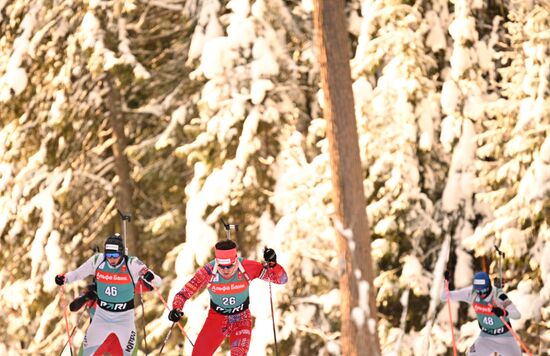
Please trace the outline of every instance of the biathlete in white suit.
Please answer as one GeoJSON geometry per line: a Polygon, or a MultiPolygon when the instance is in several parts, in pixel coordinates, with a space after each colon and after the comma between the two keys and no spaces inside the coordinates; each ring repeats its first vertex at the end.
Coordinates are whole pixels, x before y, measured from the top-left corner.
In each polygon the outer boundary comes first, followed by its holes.
{"type": "Polygon", "coordinates": [[[93,275],[96,281],[97,307],[93,318],[84,338],[84,349],[83,356],[91,356],[102,344],[111,333],[115,334],[125,356],[132,354],[136,345],[137,337],[134,319],[134,288],[141,278],[145,284],[160,286],[162,280],[137,258],[133,256],[126,256],[124,244],[122,238],[118,233],[107,237],[104,247],[104,253],[97,253],[75,270],[55,276],[56,284],[61,285],[81,280],[93,275]]]}
{"type": "MultiPolygon", "coordinates": [[[[476,314],[480,329],[480,335],[468,351],[468,356],[491,356],[496,352],[502,356],[521,356],[521,351],[517,342],[507,327],[499,317],[503,317],[507,324],[511,327],[510,319],[519,319],[521,316],[519,311],[503,291],[492,286],[489,276],[486,272],[477,272],[474,276],[472,285],[449,293],[450,300],[465,302],[473,306],[476,314]]],[[[445,289],[440,297],[443,301],[447,300],[445,289]]],[[[449,279],[448,272],[445,272],[445,279],[449,279]]]]}

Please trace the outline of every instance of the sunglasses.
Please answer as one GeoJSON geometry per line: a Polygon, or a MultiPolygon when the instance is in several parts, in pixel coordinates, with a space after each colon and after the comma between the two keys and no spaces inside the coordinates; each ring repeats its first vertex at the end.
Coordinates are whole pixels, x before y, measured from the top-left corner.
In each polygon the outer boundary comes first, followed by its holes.
{"type": "Polygon", "coordinates": [[[121,256],[121,254],[117,252],[107,252],[106,254],[105,252],[105,257],[108,258],[117,258],[121,256]]]}
{"type": "Polygon", "coordinates": [[[235,264],[230,264],[232,265],[219,265],[218,267],[222,269],[229,269],[235,266],[233,265],[235,264]]]}

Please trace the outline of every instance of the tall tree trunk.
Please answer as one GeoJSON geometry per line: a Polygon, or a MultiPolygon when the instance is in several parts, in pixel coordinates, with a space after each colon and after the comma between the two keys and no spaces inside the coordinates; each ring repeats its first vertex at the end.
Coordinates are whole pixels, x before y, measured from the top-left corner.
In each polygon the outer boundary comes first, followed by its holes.
{"type": "MultiPolygon", "coordinates": [[[[135,214],[133,202],[133,183],[131,179],[129,162],[125,152],[127,145],[127,140],[124,129],[124,119],[120,110],[121,104],[121,99],[120,94],[113,79],[109,77],[108,82],[110,92],[108,98],[109,114],[109,122],[112,129],[114,141],[113,146],[113,152],[115,159],[115,169],[118,177],[117,192],[117,203],[119,209],[126,214],[130,214],[133,218],[135,214]]],[[[130,254],[136,254],[138,251],[137,230],[134,222],[127,223],[126,246],[130,254]]]]}
{"type": "Polygon", "coordinates": [[[315,28],[315,42],[319,53],[322,85],[325,101],[324,111],[326,120],[332,171],[333,199],[336,217],[335,226],[338,233],[338,245],[342,268],[340,281],[342,329],[341,334],[342,354],[348,356],[368,355],[373,356],[381,355],[377,331],[377,317],[370,244],[370,236],[367,218],[356,123],[354,113],[354,106],[349,59],[349,43],[346,28],[343,0],[315,0],[314,20],[315,28]]]}

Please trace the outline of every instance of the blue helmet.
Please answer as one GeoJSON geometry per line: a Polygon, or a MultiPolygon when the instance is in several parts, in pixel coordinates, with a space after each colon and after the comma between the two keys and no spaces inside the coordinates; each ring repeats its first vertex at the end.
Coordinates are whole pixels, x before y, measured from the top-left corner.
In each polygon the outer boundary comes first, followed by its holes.
{"type": "Polygon", "coordinates": [[[478,272],[474,274],[473,283],[473,288],[478,294],[482,294],[483,295],[488,293],[491,289],[491,281],[489,275],[485,272],[478,272]]]}

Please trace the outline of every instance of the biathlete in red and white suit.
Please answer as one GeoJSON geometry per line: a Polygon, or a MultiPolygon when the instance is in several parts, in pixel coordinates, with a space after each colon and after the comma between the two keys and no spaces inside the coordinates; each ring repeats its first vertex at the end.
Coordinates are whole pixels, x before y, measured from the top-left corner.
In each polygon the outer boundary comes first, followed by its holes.
{"type": "Polygon", "coordinates": [[[273,249],[265,248],[264,253],[265,264],[258,262],[237,257],[237,246],[233,241],[227,240],[216,243],[215,248],[215,259],[198,270],[192,278],[175,296],[173,302],[173,308],[167,318],[176,323],[183,315],[182,310],[186,301],[207,286],[210,297],[210,307],[207,318],[199,334],[193,349],[192,356],[212,356],[224,339],[229,336],[230,340],[231,356],[242,356],[247,355],[250,345],[252,325],[252,319],[249,309],[249,285],[252,280],[257,278],[279,284],[285,284],[288,279],[286,272],[276,261],[276,254],[273,249]]]}

